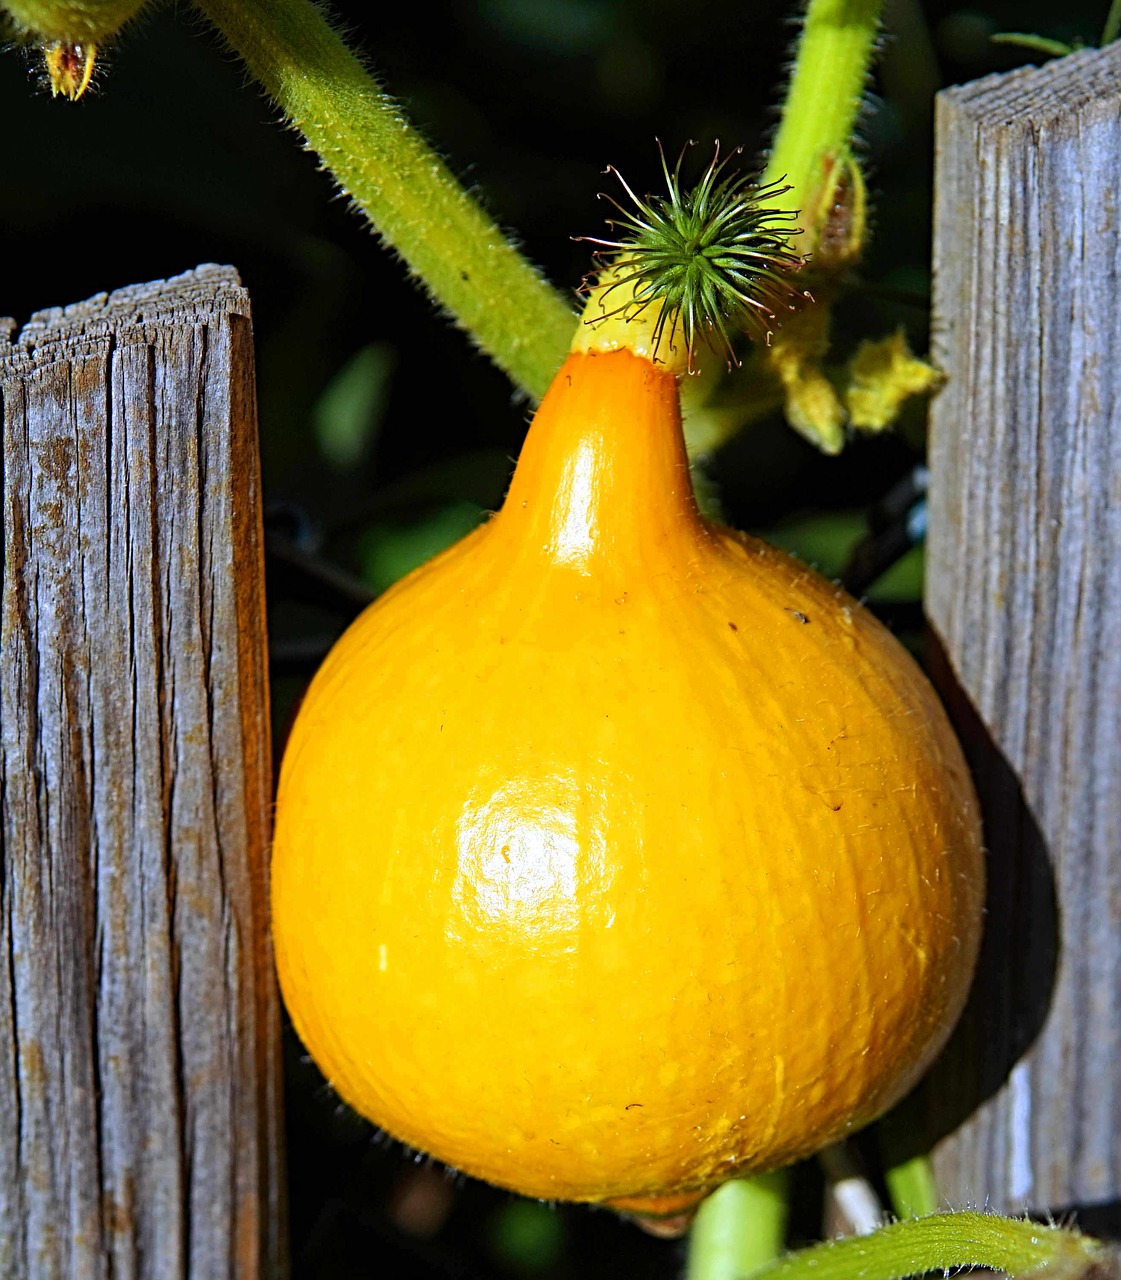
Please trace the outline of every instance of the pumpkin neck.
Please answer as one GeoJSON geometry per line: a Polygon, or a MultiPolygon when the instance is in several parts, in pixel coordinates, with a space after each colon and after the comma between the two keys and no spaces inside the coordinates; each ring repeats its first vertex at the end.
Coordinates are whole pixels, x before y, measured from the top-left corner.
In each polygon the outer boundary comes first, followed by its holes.
{"type": "Polygon", "coordinates": [[[602,353],[574,352],[567,357],[534,417],[498,521],[529,553],[591,573],[596,562],[628,563],[665,553],[686,552],[703,534],[704,527],[696,507],[681,428],[676,375],[625,349],[602,353]]]}

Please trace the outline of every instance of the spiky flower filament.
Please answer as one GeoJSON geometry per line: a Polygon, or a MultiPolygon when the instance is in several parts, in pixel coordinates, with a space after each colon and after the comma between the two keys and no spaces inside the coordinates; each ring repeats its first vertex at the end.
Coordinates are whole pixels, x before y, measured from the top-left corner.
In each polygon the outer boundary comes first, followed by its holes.
{"type": "Polygon", "coordinates": [[[652,328],[655,350],[667,339],[671,350],[680,331],[691,368],[694,348],[700,337],[737,364],[732,335],[742,329],[755,340],[767,342],[784,314],[810,296],[791,279],[806,261],[790,247],[798,233],[796,212],[769,204],[787,189],[779,182],[760,187],[751,174],[725,172],[731,158],[741,153],[739,147],[722,160],[718,145],[697,186],[685,191],[681,178],[682,154],[671,173],[663,152],[660,157],[668,195],[639,197],[617,170],[611,167],[634,207],[629,209],[607,195],[619,216],[608,221],[618,239],[584,237],[613,258],[606,287],[598,290],[585,314],[585,323],[596,327],[613,318],[630,320],[652,306],[659,308],[652,328]]]}
{"type": "Polygon", "coordinates": [[[48,83],[53,97],[62,96],[74,101],[81,97],[89,86],[93,76],[99,46],[92,44],[53,42],[42,49],[48,83]]]}

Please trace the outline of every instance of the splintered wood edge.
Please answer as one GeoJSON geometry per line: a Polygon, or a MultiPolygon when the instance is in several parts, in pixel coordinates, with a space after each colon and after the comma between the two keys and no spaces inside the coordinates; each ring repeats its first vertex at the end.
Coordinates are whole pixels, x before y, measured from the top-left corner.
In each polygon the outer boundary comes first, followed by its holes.
{"type": "Polygon", "coordinates": [[[986,124],[1017,124],[1029,118],[1045,125],[1051,118],[1074,116],[1094,100],[1116,93],[1118,50],[1115,44],[1098,49],[1087,49],[1047,62],[1043,67],[1025,66],[1006,72],[995,73],[968,83],[943,90],[936,97],[943,108],[981,120],[986,124]]]}
{"type": "Polygon", "coordinates": [[[119,339],[126,331],[181,317],[185,323],[198,318],[199,309],[204,306],[207,320],[224,313],[250,318],[249,298],[234,267],[206,264],[168,279],[127,286],[109,293],[100,293],[80,303],[38,311],[17,333],[18,323],[13,319],[0,317],[0,367],[17,373],[54,362],[62,356],[61,345],[66,344],[66,359],[74,356],[74,344],[86,339],[93,342],[111,336],[119,339]]]}

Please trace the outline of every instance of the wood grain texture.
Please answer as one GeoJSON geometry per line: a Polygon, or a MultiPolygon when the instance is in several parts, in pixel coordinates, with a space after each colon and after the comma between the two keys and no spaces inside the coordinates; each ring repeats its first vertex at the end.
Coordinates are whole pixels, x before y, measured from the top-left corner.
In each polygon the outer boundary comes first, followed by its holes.
{"type": "Polygon", "coordinates": [[[958,702],[982,792],[992,864],[990,907],[981,973],[968,1017],[927,1092],[929,1107],[963,1126],[936,1151],[940,1187],[949,1199],[1011,1210],[1114,1205],[1121,1193],[1121,617],[1121,45],[947,90],[938,103],[935,241],[935,359],[951,379],[933,407],[927,608],[963,697],[958,702]]]}
{"type": "Polygon", "coordinates": [[[283,1275],[278,1009],[267,930],[266,858],[271,781],[260,501],[251,327],[247,295],[230,269],[208,268],[38,315],[0,350],[3,440],[4,567],[0,640],[0,783],[3,880],[0,907],[0,1275],[11,1280],[213,1280],[283,1275]]]}

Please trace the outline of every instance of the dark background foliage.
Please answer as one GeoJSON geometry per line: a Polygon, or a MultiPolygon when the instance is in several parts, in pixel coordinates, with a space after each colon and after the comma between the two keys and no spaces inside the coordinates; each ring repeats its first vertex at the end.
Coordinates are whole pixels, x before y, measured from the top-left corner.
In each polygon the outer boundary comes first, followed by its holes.
{"type": "MultiPolygon", "coordinates": [[[[271,534],[379,589],[499,504],[528,414],[503,377],[444,321],[375,240],[190,8],[163,5],[131,30],[106,59],[93,91],[76,105],[49,98],[26,51],[11,49],[0,61],[4,153],[0,195],[0,312],[24,321],[32,311],[212,261],[236,265],[252,295],[257,338],[263,461],[271,534]]],[[[432,0],[422,8],[346,2],[333,6],[384,81],[449,161],[560,288],[574,290],[588,264],[587,249],[570,238],[600,228],[605,164],[616,164],[641,191],[658,186],[656,135],[672,155],[690,138],[761,151],[773,122],[795,29],[786,0],[432,0]]],[[[296,1280],[372,1277],[673,1277],[681,1268],[682,1246],[651,1240],[607,1213],[529,1203],[415,1161],[342,1108],[290,1038],[287,1068],[293,1268],[296,1280]]],[[[933,99],[938,88],[1016,65],[1029,55],[990,42],[993,31],[1015,29],[1095,43],[1106,3],[985,0],[976,9],[948,0],[889,0],[888,31],[861,128],[875,206],[874,235],[858,287],[837,314],[841,343],[905,323],[918,350],[926,346],[933,99]]],[[[731,523],[770,532],[836,575],[868,526],[869,508],[921,459],[922,420],[895,436],[855,442],[840,460],[822,459],[777,421],[754,426],[709,462],[708,473],[731,523]]],[[[317,654],[353,613],[356,595],[294,574],[273,558],[269,582],[278,732],[317,654]]],[[[874,591],[882,610],[907,622],[922,564],[917,555],[874,591]]],[[[815,1174],[801,1174],[799,1232],[815,1231],[815,1174]]]]}

